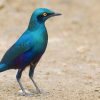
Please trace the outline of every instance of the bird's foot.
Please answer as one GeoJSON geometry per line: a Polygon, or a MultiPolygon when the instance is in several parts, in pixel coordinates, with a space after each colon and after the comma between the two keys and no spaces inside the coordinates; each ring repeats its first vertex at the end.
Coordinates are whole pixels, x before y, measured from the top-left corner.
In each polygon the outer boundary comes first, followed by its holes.
{"type": "Polygon", "coordinates": [[[45,95],[49,93],[50,92],[47,92],[41,89],[35,89],[37,90],[32,92],[39,95],[43,95],[41,94],[45,95]]]}
{"type": "Polygon", "coordinates": [[[32,96],[32,94],[27,90],[26,89],[24,93],[22,90],[19,90],[18,93],[19,95],[24,96],[32,96]]]}
{"type": "Polygon", "coordinates": [[[33,94],[29,93],[25,93],[27,92],[23,93],[22,97],[23,96],[33,96],[33,94]]]}
{"type": "Polygon", "coordinates": [[[37,87],[36,92],[37,94],[41,94],[42,92],[42,90],[41,90],[38,88],[37,87]]]}

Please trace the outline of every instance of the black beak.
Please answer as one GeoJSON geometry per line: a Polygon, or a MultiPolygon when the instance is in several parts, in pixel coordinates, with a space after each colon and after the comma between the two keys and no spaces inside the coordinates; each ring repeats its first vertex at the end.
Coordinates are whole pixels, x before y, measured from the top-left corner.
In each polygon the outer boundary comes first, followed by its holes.
{"type": "Polygon", "coordinates": [[[50,16],[59,16],[63,14],[60,13],[55,13],[50,16]]]}
{"type": "Polygon", "coordinates": [[[57,13],[53,13],[49,15],[48,18],[56,16],[59,16],[63,14],[57,13]]]}

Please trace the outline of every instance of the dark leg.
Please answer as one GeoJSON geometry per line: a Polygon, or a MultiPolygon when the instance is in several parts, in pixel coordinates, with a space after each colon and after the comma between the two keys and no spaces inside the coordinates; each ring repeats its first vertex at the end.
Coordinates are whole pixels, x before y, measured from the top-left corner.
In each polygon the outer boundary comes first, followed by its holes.
{"type": "Polygon", "coordinates": [[[27,95],[28,94],[24,91],[26,90],[24,89],[22,84],[20,80],[21,79],[22,71],[24,70],[19,69],[17,73],[16,78],[22,91],[23,93],[23,95],[27,95]]]}
{"type": "Polygon", "coordinates": [[[36,88],[37,92],[40,93],[41,93],[41,92],[33,78],[34,72],[34,70],[36,66],[36,64],[30,64],[30,67],[29,76],[33,83],[36,88]]]}

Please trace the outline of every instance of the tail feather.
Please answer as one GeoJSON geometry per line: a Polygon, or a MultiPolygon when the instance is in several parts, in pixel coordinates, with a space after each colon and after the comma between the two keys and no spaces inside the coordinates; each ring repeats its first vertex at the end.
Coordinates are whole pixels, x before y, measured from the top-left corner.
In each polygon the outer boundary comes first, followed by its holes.
{"type": "Polygon", "coordinates": [[[2,72],[8,70],[8,68],[6,64],[0,64],[0,72],[2,72]]]}

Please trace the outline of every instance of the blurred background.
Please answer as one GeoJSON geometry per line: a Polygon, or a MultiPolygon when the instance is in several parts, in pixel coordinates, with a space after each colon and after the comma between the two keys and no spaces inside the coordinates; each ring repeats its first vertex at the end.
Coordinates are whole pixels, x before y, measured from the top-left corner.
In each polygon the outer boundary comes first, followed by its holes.
{"type": "MultiPolygon", "coordinates": [[[[62,16],[57,17],[49,19],[46,23],[46,26],[49,34],[49,41],[47,49],[36,69],[34,77],[38,84],[44,91],[49,92],[48,94],[42,94],[39,96],[33,95],[33,97],[23,97],[18,95],[18,90],[20,89],[17,83],[15,78],[16,72],[16,70],[12,70],[1,73],[0,74],[0,100],[27,100],[31,99],[38,100],[80,100],[99,100],[100,98],[100,0],[42,0],[0,0],[0,59],[1,59],[7,49],[20,37],[27,27],[29,22],[30,17],[33,11],[37,8],[44,7],[49,8],[57,12],[63,13],[62,14],[62,16]]],[[[30,89],[33,88],[35,91],[35,89],[32,85],[28,77],[28,67],[23,74],[23,81],[25,86],[30,89]]]]}

